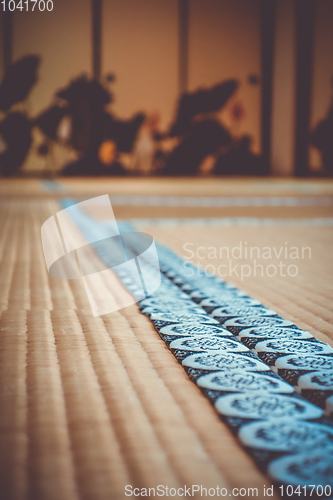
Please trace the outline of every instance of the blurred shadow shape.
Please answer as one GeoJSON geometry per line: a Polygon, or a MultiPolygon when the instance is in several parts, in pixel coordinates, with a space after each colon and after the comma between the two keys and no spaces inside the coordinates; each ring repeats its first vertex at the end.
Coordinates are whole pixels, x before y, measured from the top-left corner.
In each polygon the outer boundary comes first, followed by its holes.
{"type": "Polygon", "coordinates": [[[24,100],[37,80],[37,70],[40,63],[40,57],[35,55],[32,55],[24,57],[15,63],[10,65],[0,86],[0,110],[8,111],[12,105],[24,100]]]}
{"type": "Polygon", "coordinates": [[[322,158],[322,162],[324,169],[331,173],[333,172],[333,106],[329,111],[327,116],[324,120],[320,121],[312,135],[312,142],[315,147],[320,151],[322,158]]]}
{"type": "Polygon", "coordinates": [[[59,125],[66,113],[66,109],[60,106],[54,105],[47,109],[43,112],[38,115],[33,122],[35,126],[39,127],[47,137],[53,140],[57,140],[57,133],[59,125]]]}
{"type": "Polygon", "coordinates": [[[244,136],[239,140],[234,142],[232,146],[228,150],[228,151],[219,156],[216,162],[212,173],[216,175],[265,175],[266,171],[262,157],[254,154],[250,151],[251,141],[251,136],[244,136]]]}
{"type": "Polygon", "coordinates": [[[139,129],[143,123],[145,119],[145,115],[142,113],[137,113],[132,119],[128,120],[114,120],[110,125],[110,129],[108,132],[109,139],[114,140],[117,145],[118,152],[119,151],[128,153],[132,151],[133,145],[137,135],[139,129]]]}
{"type": "Polygon", "coordinates": [[[110,165],[106,165],[99,159],[97,151],[86,151],[79,159],[69,163],[65,166],[60,175],[67,176],[122,176],[126,175],[126,169],[117,161],[113,161],[110,165]]]}
{"type": "Polygon", "coordinates": [[[196,92],[184,94],[180,99],[176,119],[170,130],[169,134],[171,137],[182,135],[187,131],[193,118],[199,114],[215,112],[221,109],[238,88],[238,84],[237,80],[232,79],[221,83],[209,89],[200,89],[196,92]]]}
{"type": "Polygon", "coordinates": [[[57,96],[66,101],[71,107],[75,107],[75,104],[84,101],[88,101],[95,107],[102,108],[113,100],[112,94],[101,85],[97,80],[93,79],[89,80],[86,76],[82,76],[70,82],[68,86],[58,91],[57,96]]]}
{"type": "Polygon", "coordinates": [[[197,173],[202,162],[206,156],[213,154],[222,146],[226,146],[232,142],[231,136],[219,122],[214,120],[205,120],[192,126],[187,136],[180,145],[176,147],[167,159],[163,173],[166,175],[192,175],[197,173]]]}
{"type": "Polygon", "coordinates": [[[0,124],[0,133],[7,146],[5,150],[0,156],[0,162],[1,172],[3,176],[8,176],[16,174],[27,155],[31,145],[32,141],[31,129],[32,125],[24,114],[17,112],[13,112],[6,117],[0,124]]]}
{"type": "Polygon", "coordinates": [[[106,105],[112,101],[112,94],[105,89],[98,81],[93,79],[89,80],[84,75],[71,82],[68,86],[57,93],[57,97],[65,101],[66,114],[70,115],[72,122],[72,131],[70,139],[70,144],[75,150],[83,152],[92,149],[97,149],[106,136],[112,120],[110,116],[104,109],[106,105]]]}
{"type": "MultiPolygon", "coordinates": [[[[72,125],[72,130],[69,142],[74,149],[81,153],[81,158],[65,166],[62,173],[67,176],[84,175],[126,175],[126,170],[117,159],[117,152],[131,152],[138,131],[146,116],[140,113],[129,120],[117,120],[105,108],[113,99],[113,95],[95,79],[90,80],[85,77],[80,77],[69,84],[66,88],[59,91],[56,96],[65,102],[64,113],[70,117],[72,125]],[[115,151],[111,151],[111,142],[115,144],[115,151]]],[[[59,126],[61,113],[58,109],[50,110],[46,116],[48,131],[53,133],[57,122],[59,126]],[[54,124],[52,129],[51,122],[54,124]]],[[[46,123],[42,116],[40,122],[44,130],[46,123]]]]}
{"type": "Polygon", "coordinates": [[[248,75],[247,80],[247,81],[250,85],[255,86],[260,84],[260,76],[256,74],[252,73],[248,75]]]}

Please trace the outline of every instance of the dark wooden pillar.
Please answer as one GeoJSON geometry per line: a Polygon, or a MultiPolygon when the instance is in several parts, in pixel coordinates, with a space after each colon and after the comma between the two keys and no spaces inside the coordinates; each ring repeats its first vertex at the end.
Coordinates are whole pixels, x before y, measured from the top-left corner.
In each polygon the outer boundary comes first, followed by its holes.
{"type": "Polygon", "coordinates": [[[262,154],[267,171],[267,174],[270,170],[271,148],[271,132],[272,126],[271,122],[272,116],[272,97],[273,73],[274,53],[275,31],[276,5],[276,0],[261,0],[260,10],[261,12],[261,67],[262,83],[261,116],[261,142],[262,154]]]}
{"type": "Polygon", "coordinates": [[[315,0],[296,0],[296,112],[295,135],[295,172],[296,176],[306,176],[309,172],[309,161],[308,156],[309,134],[310,108],[311,97],[313,43],[315,9],[315,0]]]}
{"type": "Polygon", "coordinates": [[[102,7],[102,0],[92,0],[92,66],[94,79],[95,78],[99,80],[101,76],[101,25],[102,17],[101,19],[102,7]]]}
{"type": "Polygon", "coordinates": [[[179,0],[179,9],[178,32],[178,67],[179,89],[179,93],[182,94],[188,90],[188,47],[189,25],[189,0],[179,0]]]}

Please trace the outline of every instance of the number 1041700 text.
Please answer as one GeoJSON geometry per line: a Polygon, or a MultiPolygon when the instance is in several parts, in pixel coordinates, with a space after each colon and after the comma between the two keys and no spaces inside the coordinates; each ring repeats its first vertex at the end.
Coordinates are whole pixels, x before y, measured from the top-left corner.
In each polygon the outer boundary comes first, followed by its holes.
{"type": "Polygon", "coordinates": [[[12,12],[16,10],[17,11],[49,11],[49,12],[53,10],[53,0],[20,0],[16,3],[15,0],[2,0],[1,2],[3,12],[8,11],[12,12]]]}

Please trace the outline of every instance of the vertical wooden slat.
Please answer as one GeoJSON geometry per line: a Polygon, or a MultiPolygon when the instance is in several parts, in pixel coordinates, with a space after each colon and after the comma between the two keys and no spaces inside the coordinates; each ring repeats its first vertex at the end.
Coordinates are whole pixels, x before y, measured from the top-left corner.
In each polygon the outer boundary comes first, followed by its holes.
{"type": "Polygon", "coordinates": [[[189,29],[189,0],[179,0],[179,30],[178,51],[179,91],[180,95],[188,91],[188,55],[189,47],[188,43],[189,29]]]}
{"type": "Polygon", "coordinates": [[[102,5],[102,0],[92,0],[92,51],[93,59],[92,63],[93,67],[93,77],[99,80],[101,76],[101,27],[102,5]]]}
{"type": "Polygon", "coordinates": [[[270,168],[271,146],[271,127],[272,105],[273,66],[274,41],[275,37],[275,26],[276,0],[261,0],[260,6],[261,10],[261,69],[262,75],[261,118],[261,140],[262,156],[268,174],[270,168]]]}
{"type": "Polygon", "coordinates": [[[295,143],[295,175],[300,176],[307,175],[309,168],[309,160],[308,156],[309,138],[310,109],[311,97],[312,75],[312,63],[313,41],[314,28],[315,0],[296,0],[296,120],[295,143]]]}

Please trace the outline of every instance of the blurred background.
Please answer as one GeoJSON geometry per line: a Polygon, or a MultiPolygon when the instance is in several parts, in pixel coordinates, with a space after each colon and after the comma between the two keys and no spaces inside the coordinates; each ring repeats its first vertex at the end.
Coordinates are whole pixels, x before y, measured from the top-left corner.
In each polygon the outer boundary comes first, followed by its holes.
{"type": "Polygon", "coordinates": [[[0,10],[0,164],[2,176],[28,176],[53,177],[61,175],[159,175],[231,175],[332,176],[333,170],[333,49],[333,0],[55,0],[47,4],[38,2],[34,11],[17,8],[17,2],[4,0],[0,10]]]}

